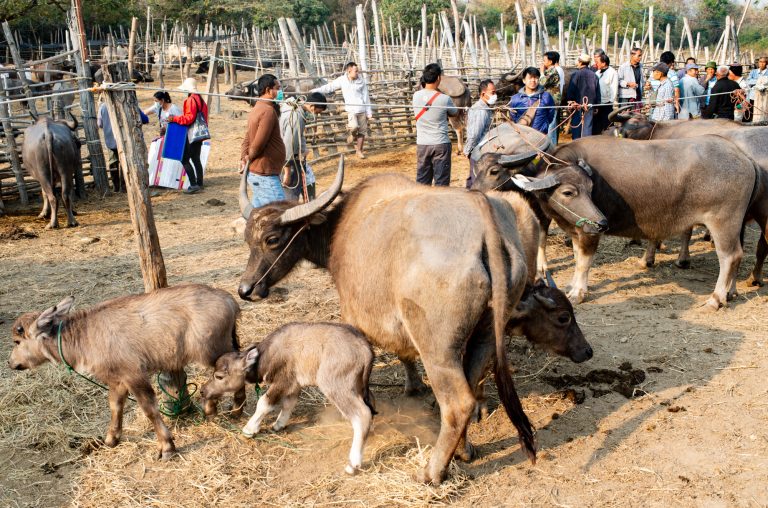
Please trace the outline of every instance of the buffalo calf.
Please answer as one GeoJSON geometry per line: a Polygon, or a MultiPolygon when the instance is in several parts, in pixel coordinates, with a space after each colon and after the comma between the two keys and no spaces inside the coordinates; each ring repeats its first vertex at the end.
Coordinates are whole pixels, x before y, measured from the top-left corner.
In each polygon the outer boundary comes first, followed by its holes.
{"type": "MultiPolygon", "coordinates": [[[[66,362],[78,372],[89,374],[108,386],[111,421],[104,444],[111,447],[117,445],[121,437],[124,404],[129,392],[133,394],[142,410],[152,422],[159,441],[159,458],[168,459],[176,452],[173,440],[159,413],[149,375],[158,371],[178,373],[190,362],[212,367],[221,355],[239,350],[236,334],[236,323],[240,310],[235,300],[226,292],[199,284],[190,284],[156,290],[150,293],[120,297],[103,302],[89,309],[70,312],[75,298],[70,297],[41,313],[27,313],[16,319],[12,332],[15,345],[8,360],[10,368],[20,370],[34,368],[46,362],[66,362]]],[[[245,399],[244,389],[235,394],[236,409],[245,399]]]]}
{"type": "Polygon", "coordinates": [[[200,390],[207,404],[214,403],[224,394],[243,390],[246,382],[258,384],[262,381],[269,384],[269,388],[259,400],[254,414],[242,430],[245,435],[251,437],[259,432],[262,420],[276,407],[281,410],[272,428],[276,431],[282,430],[286,425],[297,402],[302,387],[317,386],[320,390],[352,424],[354,435],[345,472],[353,475],[361,466],[364,445],[375,413],[368,385],[374,357],[370,346],[363,335],[352,326],[326,323],[292,323],[279,328],[256,346],[245,352],[228,353],[218,359],[213,377],[200,390]]]}

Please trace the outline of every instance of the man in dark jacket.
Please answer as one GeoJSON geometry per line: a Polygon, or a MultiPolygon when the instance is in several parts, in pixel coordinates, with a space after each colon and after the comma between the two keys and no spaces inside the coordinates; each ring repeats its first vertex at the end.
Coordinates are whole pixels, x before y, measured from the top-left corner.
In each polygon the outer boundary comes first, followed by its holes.
{"type": "Polygon", "coordinates": [[[593,110],[591,106],[586,112],[582,108],[583,103],[585,102],[591,105],[598,105],[601,101],[598,78],[594,72],[589,69],[590,57],[588,54],[582,54],[579,58],[577,63],[578,69],[572,76],[566,94],[566,100],[569,106],[577,110],[571,120],[572,139],[577,139],[581,137],[592,135],[593,110]]]}
{"type": "Polygon", "coordinates": [[[550,124],[555,115],[554,100],[550,93],[539,88],[540,71],[534,67],[528,67],[523,72],[524,89],[512,97],[508,105],[509,109],[510,119],[517,124],[531,106],[536,105],[536,109],[531,123],[531,127],[547,135],[550,124]]]}
{"type": "Polygon", "coordinates": [[[720,66],[717,70],[717,81],[710,93],[710,100],[702,115],[705,118],[724,118],[734,120],[734,110],[735,104],[732,100],[732,92],[741,89],[738,83],[728,78],[729,70],[728,66],[720,66]]]}

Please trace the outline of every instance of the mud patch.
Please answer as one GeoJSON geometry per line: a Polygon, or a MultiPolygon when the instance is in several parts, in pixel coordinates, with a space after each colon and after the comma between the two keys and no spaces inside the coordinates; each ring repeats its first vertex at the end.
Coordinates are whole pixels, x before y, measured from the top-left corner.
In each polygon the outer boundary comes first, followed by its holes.
{"type": "Polygon", "coordinates": [[[37,233],[29,229],[15,225],[12,225],[0,230],[0,240],[13,240],[32,239],[40,237],[37,233]]]}
{"type": "Polygon", "coordinates": [[[596,369],[589,372],[585,375],[575,375],[543,376],[545,382],[558,389],[564,389],[576,386],[588,388],[592,393],[593,397],[597,398],[612,392],[619,393],[627,398],[631,398],[643,393],[635,388],[646,380],[646,373],[640,369],[634,369],[630,362],[623,362],[618,370],[604,369],[596,369]]]}

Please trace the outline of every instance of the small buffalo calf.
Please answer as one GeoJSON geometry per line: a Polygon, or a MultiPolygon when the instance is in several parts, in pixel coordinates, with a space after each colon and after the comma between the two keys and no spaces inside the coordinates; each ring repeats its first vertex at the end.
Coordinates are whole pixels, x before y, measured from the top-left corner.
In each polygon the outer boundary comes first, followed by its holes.
{"type": "MultiPolygon", "coordinates": [[[[189,362],[212,367],[221,355],[239,350],[236,334],[236,324],[240,311],[237,302],[227,292],[198,284],[189,284],[156,290],[150,293],[120,297],[103,302],[89,309],[70,312],[75,298],[70,297],[41,313],[26,313],[15,321],[12,332],[15,345],[8,360],[10,368],[18,370],[32,369],[48,361],[56,363],[65,360],[78,372],[91,375],[108,386],[111,419],[105,442],[106,446],[115,447],[121,438],[124,403],[130,391],[153,424],[159,443],[159,458],[168,459],[176,452],[173,440],[159,413],[150,379],[151,373],[160,372],[180,373],[189,362]],[[59,353],[57,337],[60,332],[62,359],[59,353]]],[[[243,389],[235,394],[235,407],[242,407],[246,394],[243,389]]],[[[216,409],[206,405],[206,413],[213,413],[216,409]]]]}
{"type": "Polygon", "coordinates": [[[263,381],[270,386],[258,402],[255,413],[242,430],[248,438],[258,433],[263,418],[278,407],[281,411],[272,427],[277,432],[285,427],[296,404],[302,387],[317,386],[320,390],[352,424],[354,435],[345,472],[353,475],[361,466],[364,446],[375,412],[369,390],[369,380],[374,356],[370,346],[363,335],[352,326],[327,323],[293,323],[281,327],[248,351],[229,353],[218,359],[213,377],[201,389],[201,395],[206,401],[215,403],[224,394],[242,390],[246,382],[258,384],[263,381]]]}

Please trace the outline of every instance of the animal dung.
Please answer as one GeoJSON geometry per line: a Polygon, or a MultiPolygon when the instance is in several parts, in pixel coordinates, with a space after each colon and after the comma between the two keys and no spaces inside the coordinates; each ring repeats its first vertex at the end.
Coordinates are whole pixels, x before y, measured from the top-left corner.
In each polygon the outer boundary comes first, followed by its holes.
{"type": "Polygon", "coordinates": [[[558,376],[544,376],[544,381],[556,388],[561,389],[574,386],[581,386],[589,388],[595,398],[614,392],[619,393],[627,398],[631,398],[637,395],[638,391],[636,387],[646,380],[646,373],[641,369],[632,369],[631,364],[625,362],[620,366],[630,370],[595,369],[582,376],[574,376],[566,374],[558,376]]]}

